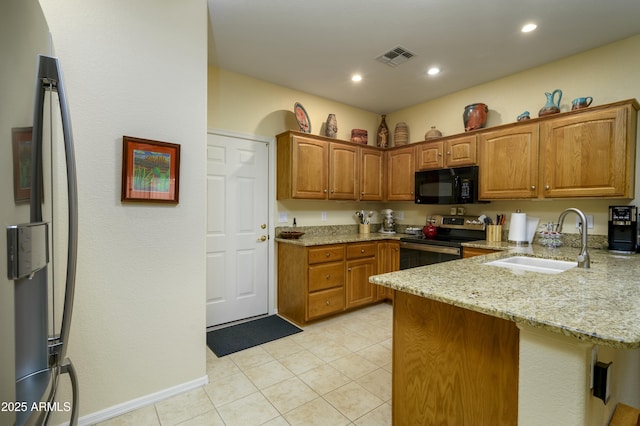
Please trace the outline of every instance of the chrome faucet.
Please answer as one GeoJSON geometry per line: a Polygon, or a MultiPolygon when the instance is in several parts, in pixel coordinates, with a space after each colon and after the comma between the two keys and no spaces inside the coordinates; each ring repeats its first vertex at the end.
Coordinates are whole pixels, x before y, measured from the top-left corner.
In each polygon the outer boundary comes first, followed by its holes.
{"type": "Polygon", "coordinates": [[[590,259],[589,254],[587,250],[587,229],[588,225],[586,216],[582,211],[576,208],[568,208],[560,214],[557,226],[556,231],[560,233],[562,229],[563,224],[566,214],[572,211],[576,213],[579,217],[581,222],[580,229],[582,240],[582,246],[581,251],[577,258],[578,265],[576,266],[583,268],[590,268],[590,259]]]}

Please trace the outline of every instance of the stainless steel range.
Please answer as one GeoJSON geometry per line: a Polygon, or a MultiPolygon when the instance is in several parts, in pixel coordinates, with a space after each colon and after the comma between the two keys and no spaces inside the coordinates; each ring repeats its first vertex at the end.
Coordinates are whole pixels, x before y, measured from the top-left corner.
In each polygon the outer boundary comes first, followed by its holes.
{"type": "Polygon", "coordinates": [[[437,226],[437,233],[434,237],[414,236],[400,238],[400,269],[405,269],[433,264],[462,258],[462,242],[485,240],[485,224],[475,216],[443,216],[435,215],[428,218],[427,222],[437,226]]]}

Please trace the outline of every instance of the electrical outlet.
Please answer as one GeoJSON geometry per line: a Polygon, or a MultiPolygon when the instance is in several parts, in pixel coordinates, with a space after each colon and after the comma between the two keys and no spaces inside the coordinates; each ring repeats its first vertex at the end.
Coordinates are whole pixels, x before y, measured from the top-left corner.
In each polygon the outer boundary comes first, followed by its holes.
{"type": "MultiPolygon", "coordinates": [[[[593,215],[586,215],[587,221],[587,229],[593,229],[594,225],[594,219],[593,215]]],[[[580,224],[580,220],[579,216],[576,216],[576,228],[578,228],[580,224]]]]}
{"type": "Polygon", "coordinates": [[[288,221],[288,213],[286,212],[280,212],[279,215],[278,222],[281,223],[287,223],[288,221]]]}
{"type": "Polygon", "coordinates": [[[322,211],[321,214],[321,219],[322,221],[326,221],[327,219],[327,213],[326,211],[322,211]]]}

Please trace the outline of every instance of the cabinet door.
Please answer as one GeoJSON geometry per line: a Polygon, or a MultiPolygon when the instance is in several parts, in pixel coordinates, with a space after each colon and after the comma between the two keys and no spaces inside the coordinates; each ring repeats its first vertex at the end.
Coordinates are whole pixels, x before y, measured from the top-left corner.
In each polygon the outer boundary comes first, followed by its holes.
{"type": "Polygon", "coordinates": [[[422,170],[439,169],[444,167],[444,142],[439,141],[437,142],[421,143],[416,149],[416,166],[417,170],[422,170]]]}
{"type": "Polygon", "coordinates": [[[387,172],[386,177],[387,181],[386,190],[386,199],[390,201],[414,201],[414,176],[415,168],[414,147],[407,147],[386,152],[387,158],[387,172]]]}
{"type": "Polygon", "coordinates": [[[329,199],[346,200],[358,200],[358,173],[359,169],[358,165],[359,161],[357,147],[345,144],[331,143],[329,150],[329,199]]]}
{"type": "Polygon", "coordinates": [[[460,167],[464,166],[475,165],[477,161],[476,151],[477,143],[476,135],[468,136],[446,140],[444,149],[445,151],[445,167],[460,167]]]}
{"type": "Polygon", "coordinates": [[[315,199],[327,199],[328,185],[327,179],[328,171],[328,156],[329,146],[326,142],[304,137],[294,136],[292,140],[293,146],[292,145],[291,176],[292,198],[315,199]]]}
{"type": "MultiPolygon", "coordinates": [[[[400,259],[399,257],[400,245],[399,241],[386,241],[378,243],[378,253],[377,257],[378,263],[378,274],[397,271],[400,269],[400,259]]],[[[388,299],[393,299],[393,289],[387,287],[376,285],[377,289],[377,300],[388,299]]]]}
{"type": "Polygon", "coordinates": [[[383,151],[377,149],[365,148],[360,148],[360,200],[367,201],[382,201],[383,197],[383,176],[384,172],[383,151]]]}
{"type": "Polygon", "coordinates": [[[479,199],[503,199],[534,198],[538,197],[538,125],[534,123],[529,125],[520,125],[500,130],[484,132],[479,135],[479,199]]]}
{"type": "Polygon", "coordinates": [[[354,260],[348,260],[346,263],[346,280],[345,284],[346,296],[346,307],[349,308],[374,302],[376,294],[373,284],[369,283],[369,277],[376,274],[376,261],[375,257],[354,260]]]}
{"type": "Polygon", "coordinates": [[[630,187],[628,173],[629,161],[633,161],[627,142],[627,108],[620,108],[589,112],[548,121],[541,123],[540,130],[542,161],[542,194],[546,197],[616,197],[633,196],[629,192],[630,187]]]}

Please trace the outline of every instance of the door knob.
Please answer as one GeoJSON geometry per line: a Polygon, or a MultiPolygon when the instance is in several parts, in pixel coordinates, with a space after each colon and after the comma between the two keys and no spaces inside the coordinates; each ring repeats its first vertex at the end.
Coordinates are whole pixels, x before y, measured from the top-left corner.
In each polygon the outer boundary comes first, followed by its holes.
{"type": "Polygon", "coordinates": [[[265,229],[267,225],[263,223],[261,226],[261,229],[265,229]]]}
{"type": "Polygon", "coordinates": [[[263,242],[267,240],[267,236],[266,235],[262,235],[260,238],[260,241],[264,241],[263,242]]]}

